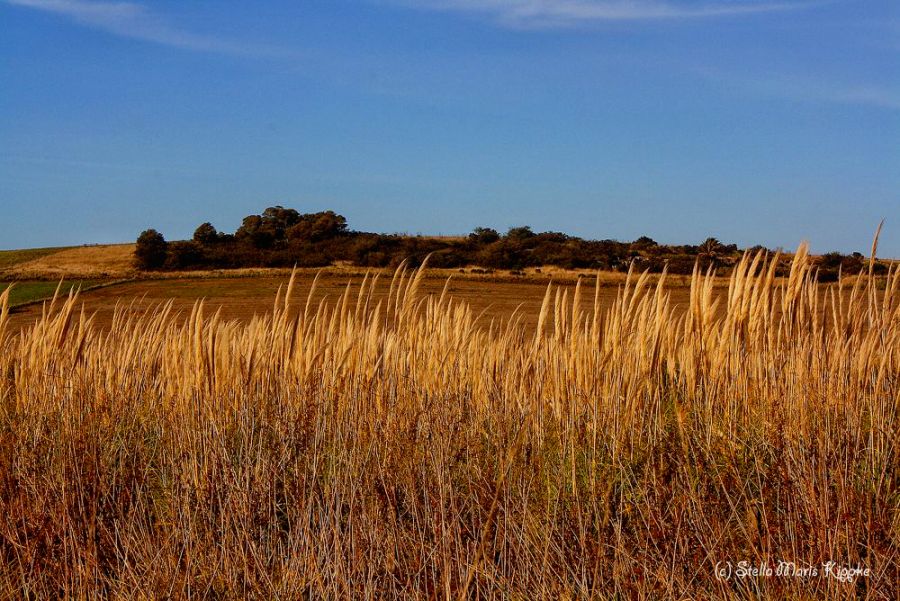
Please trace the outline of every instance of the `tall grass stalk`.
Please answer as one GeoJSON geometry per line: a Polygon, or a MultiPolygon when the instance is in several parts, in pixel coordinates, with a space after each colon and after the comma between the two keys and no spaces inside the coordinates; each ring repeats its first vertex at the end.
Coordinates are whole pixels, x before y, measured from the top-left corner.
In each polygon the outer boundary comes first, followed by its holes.
{"type": "Polygon", "coordinates": [[[630,274],[612,307],[582,309],[583,292],[548,288],[536,330],[528,331],[519,314],[482,328],[469,305],[419,293],[422,272],[396,271],[387,300],[375,300],[376,278],[367,277],[334,300],[295,299],[293,277],[268,314],[243,323],[225,321],[199,302],[188,317],[174,314],[170,303],[144,314],[122,305],[109,329],[99,329],[80,308],[77,293],[50,301],[37,324],[16,334],[8,330],[7,290],[0,298],[0,597],[13,598],[604,598],[615,599],[846,598],[897,599],[900,580],[900,286],[893,270],[882,292],[866,274],[824,290],[816,282],[805,247],[799,248],[788,280],[775,281],[775,258],[748,254],[735,269],[726,295],[714,293],[712,273],[693,272],[689,307],[674,307],[662,277],[652,286],[646,274],[630,274]],[[830,577],[715,578],[717,563],[775,564],[866,566],[871,574],[846,583],[830,577]]]}

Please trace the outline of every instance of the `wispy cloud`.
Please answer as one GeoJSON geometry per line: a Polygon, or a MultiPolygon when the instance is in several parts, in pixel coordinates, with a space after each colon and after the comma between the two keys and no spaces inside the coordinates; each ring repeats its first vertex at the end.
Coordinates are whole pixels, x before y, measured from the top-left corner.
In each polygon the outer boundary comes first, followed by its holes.
{"type": "Polygon", "coordinates": [[[234,42],[207,35],[197,34],[178,27],[152,11],[145,5],[133,2],[118,2],[79,0],[0,0],[7,4],[56,14],[66,17],[79,24],[122,37],[136,39],[172,47],[205,52],[245,55],[267,55],[278,54],[277,49],[234,42]]]}
{"type": "Polygon", "coordinates": [[[780,2],[745,0],[709,0],[705,2],[673,0],[388,0],[395,4],[426,10],[463,12],[486,15],[505,26],[523,28],[546,28],[571,26],[593,22],[620,21],[663,20],[721,17],[790,10],[809,6],[812,2],[784,1],[780,2]]]}
{"type": "Polygon", "coordinates": [[[701,77],[715,83],[744,93],[803,102],[823,103],[874,108],[895,111],[900,111],[900,85],[889,81],[876,84],[844,81],[830,81],[795,75],[785,74],[750,75],[707,69],[695,69],[690,70],[701,77]]]}
{"type": "Polygon", "coordinates": [[[823,99],[839,103],[871,106],[900,111],[900,89],[891,89],[875,86],[866,85],[862,86],[856,86],[835,90],[830,90],[822,94],[823,99]]]}

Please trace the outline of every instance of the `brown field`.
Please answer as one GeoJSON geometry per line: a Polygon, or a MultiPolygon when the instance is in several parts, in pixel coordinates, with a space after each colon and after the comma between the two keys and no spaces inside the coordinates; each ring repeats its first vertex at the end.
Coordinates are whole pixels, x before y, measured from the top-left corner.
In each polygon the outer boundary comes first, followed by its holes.
{"type": "MultiPolygon", "coordinates": [[[[129,304],[138,312],[148,311],[160,303],[171,300],[176,310],[188,316],[195,301],[204,300],[208,311],[220,310],[223,319],[247,322],[252,316],[270,313],[277,290],[286,284],[292,273],[289,269],[246,269],[187,272],[136,273],[131,263],[134,244],[120,244],[67,248],[13,265],[0,272],[0,281],[42,279],[65,283],[87,278],[94,282],[106,281],[112,284],[82,293],[79,307],[96,316],[96,323],[101,327],[109,326],[116,305],[129,304]]],[[[600,283],[599,301],[605,307],[612,303],[618,287],[625,284],[626,273],[564,270],[548,267],[526,270],[522,276],[505,271],[482,273],[479,269],[451,270],[428,270],[423,281],[423,293],[440,294],[449,278],[449,292],[454,298],[469,303],[479,315],[478,324],[483,325],[509,318],[518,307],[525,325],[534,326],[548,284],[552,282],[572,294],[578,281],[582,282],[584,304],[592,303],[596,284],[600,283]]],[[[330,268],[298,270],[295,291],[296,296],[305,298],[315,278],[319,278],[314,299],[337,298],[345,292],[348,283],[358,287],[364,278],[378,276],[379,283],[374,292],[376,299],[387,296],[393,272],[339,265],[330,268]]],[[[34,323],[42,314],[41,302],[15,308],[10,319],[10,327],[16,330],[34,323]]],[[[686,302],[690,277],[668,276],[673,302],[682,305],[686,302]]],[[[727,286],[727,279],[717,280],[717,286],[727,286]]],[[[659,276],[651,275],[648,282],[655,284],[659,276]]]]}
{"type": "MultiPolygon", "coordinates": [[[[293,272],[282,268],[227,271],[153,274],[143,279],[108,283],[83,292],[79,297],[78,309],[94,316],[95,324],[102,329],[109,326],[117,306],[129,306],[137,315],[151,312],[162,303],[171,302],[173,310],[187,319],[195,303],[202,300],[208,313],[219,311],[222,319],[248,323],[253,317],[271,314],[279,288],[285,288],[293,272]]],[[[535,326],[548,285],[571,298],[580,281],[580,301],[583,311],[593,307],[595,297],[602,309],[608,309],[628,279],[628,274],[615,272],[590,273],[550,269],[536,274],[533,269],[523,277],[502,272],[490,274],[460,273],[456,270],[426,270],[421,285],[421,294],[439,296],[447,285],[447,292],[454,300],[467,303],[475,311],[477,324],[483,328],[506,321],[515,314],[529,330],[535,326]]],[[[296,270],[294,293],[295,300],[306,299],[315,280],[314,303],[336,301],[349,289],[353,297],[366,277],[379,277],[372,296],[376,301],[385,299],[389,292],[392,272],[369,272],[354,268],[337,267],[320,270],[296,270]]],[[[14,308],[11,313],[9,327],[15,332],[34,324],[42,315],[42,304],[50,299],[55,283],[43,287],[47,298],[14,308]]],[[[666,291],[676,314],[681,314],[690,302],[690,277],[666,276],[666,291]]],[[[713,297],[724,301],[728,287],[728,278],[712,278],[713,297]]],[[[818,290],[820,301],[819,314],[829,320],[825,304],[831,285],[819,285],[818,290]]],[[[856,277],[847,277],[842,298],[848,299],[856,277]]],[[[647,285],[656,286],[659,275],[647,274],[647,285]]],[[[69,280],[63,280],[63,291],[70,289],[69,280]]],[[[639,275],[633,274],[632,284],[639,275]]],[[[725,310],[720,301],[719,311],[725,310]]]]}
{"type": "MultiPolygon", "coordinates": [[[[160,302],[173,300],[175,310],[189,314],[194,301],[204,300],[208,310],[222,310],[222,318],[246,321],[253,316],[271,312],[273,301],[279,287],[286,284],[292,273],[290,269],[266,268],[173,272],[137,272],[132,265],[134,244],[118,244],[53,249],[37,254],[35,259],[13,262],[0,272],[0,282],[42,280],[57,283],[62,280],[67,291],[70,283],[88,279],[93,284],[112,284],[82,293],[80,299],[86,312],[96,315],[96,323],[102,327],[109,324],[117,304],[133,304],[137,311],[147,311],[160,302]]],[[[600,298],[605,307],[614,298],[616,289],[625,283],[628,274],[617,272],[598,273],[588,270],[566,270],[546,266],[542,269],[528,269],[516,276],[507,271],[486,272],[475,268],[428,270],[423,285],[425,293],[440,294],[447,279],[451,281],[449,291],[455,298],[469,302],[481,315],[478,324],[489,325],[491,320],[507,319],[518,306],[526,324],[534,325],[548,284],[552,281],[573,293],[576,282],[581,281],[586,295],[584,302],[593,302],[594,286],[601,283],[600,298]]],[[[375,290],[376,297],[384,297],[388,291],[393,270],[370,270],[347,265],[338,265],[328,268],[298,270],[296,294],[305,297],[314,279],[319,276],[315,301],[340,296],[350,281],[357,287],[365,277],[378,275],[380,283],[375,290]]],[[[41,302],[35,302],[12,311],[10,326],[17,330],[33,323],[41,316],[41,302]]],[[[668,276],[675,302],[680,303],[686,299],[690,278],[683,276],[668,276]]],[[[6,251],[25,259],[29,256],[28,251],[6,251]]],[[[649,281],[654,284],[659,276],[651,274],[649,281]]],[[[727,286],[727,280],[721,279],[716,285],[727,286]]]]}
{"type": "MultiPolygon", "coordinates": [[[[145,313],[162,303],[172,300],[174,310],[188,317],[195,302],[203,299],[207,312],[221,311],[221,318],[246,323],[255,315],[271,314],[278,289],[286,286],[290,276],[288,271],[277,275],[245,277],[201,277],[131,281],[83,292],[78,300],[88,314],[93,314],[98,327],[108,327],[117,306],[130,305],[136,313],[145,313]]],[[[447,292],[453,299],[468,303],[478,316],[478,324],[483,326],[509,319],[517,309],[527,327],[534,327],[550,280],[546,278],[487,279],[476,277],[450,277],[447,292]]],[[[354,298],[364,277],[356,275],[323,272],[318,278],[313,299],[317,303],[323,300],[336,301],[344,294],[349,283],[354,298]]],[[[33,324],[42,315],[42,303],[33,303],[16,309],[10,317],[10,326],[14,331],[33,324]]],[[[422,294],[441,295],[447,280],[447,272],[437,271],[422,280],[422,294]]],[[[306,299],[316,277],[316,271],[298,271],[294,290],[295,300],[306,299]]],[[[619,286],[614,282],[601,280],[598,299],[603,308],[608,308],[615,299],[619,286]]],[[[583,278],[581,306],[586,310],[593,305],[597,278],[583,278]]],[[[689,287],[677,285],[669,288],[672,302],[683,309],[688,303],[689,287]]],[[[387,298],[391,280],[391,274],[379,274],[379,281],[373,296],[377,301],[387,298]]],[[[576,286],[573,282],[553,286],[572,296],[576,286]]]]}
{"type": "MultiPolygon", "coordinates": [[[[116,245],[97,245],[66,248],[60,250],[46,249],[51,252],[40,253],[33,259],[9,265],[4,269],[0,269],[0,279],[98,279],[103,278],[118,279],[134,275],[133,260],[134,244],[118,244],[116,245]]],[[[21,253],[26,251],[3,251],[21,253]]]]}

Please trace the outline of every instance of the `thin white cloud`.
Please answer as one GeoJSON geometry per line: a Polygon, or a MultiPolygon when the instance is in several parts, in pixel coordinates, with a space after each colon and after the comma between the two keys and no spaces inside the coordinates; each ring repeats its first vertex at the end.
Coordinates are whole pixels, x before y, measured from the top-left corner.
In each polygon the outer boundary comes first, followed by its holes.
{"type": "Polygon", "coordinates": [[[82,0],[3,0],[6,4],[57,14],[66,17],[79,24],[122,37],[136,39],[172,47],[205,52],[247,55],[264,55],[277,53],[274,49],[228,41],[211,36],[192,33],[169,23],[165,19],[149,10],[145,5],[133,2],[118,2],[82,0]]]}
{"type": "Polygon", "coordinates": [[[831,90],[823,95],[824,99],[839,103],[871,106],[875,107],[900,111],[900,89],[891,89],[875,86],[856,86],[837,90],[831,90]]]}
{"type": "Polygon", "coordinates": [[[720,85],[746,93],[801,102],[811,102],[866,107],[895,111],[900,111],[900,86],[895,82],[884,82],[876,84],[841,81],[829,81],[783,73],[762,75],[744,75],[703,68],[699,69],[695,68],[690,70],[703,78],[720,85]]]}
{"type": "Polygon", "coordinates": [[[388,0],[394,3],[417,9],[453,12],[462,12],[485,15],[506,26],[522,28],[542,28],[563,27],[594,22],[615,21],[632,21],[721,17],[790,10],[809,6],[810,2],[787,1],[777,2],[753,0],[709,0],[701,2],[692,2],[669,0],[388,0]]]}

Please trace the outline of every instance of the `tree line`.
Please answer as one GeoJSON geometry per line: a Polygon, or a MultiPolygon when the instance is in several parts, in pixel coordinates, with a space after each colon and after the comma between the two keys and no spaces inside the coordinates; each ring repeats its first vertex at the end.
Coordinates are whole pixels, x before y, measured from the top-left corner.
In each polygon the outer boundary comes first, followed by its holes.
{"type": "MultiPolygon", "coordinates": [[[[332,211],[301,213],[294,209],[277,206],[265,209],[261,214],[246,216],[234,234],[221,232],[208,222],[197,227],[191,240],[169,242],[155,229],[147,229],[138,236],[135,252],[136,266],[143,270],[164,270],[219,269],[258,267],[324,267],[340,262],[362,267],[394,267],[405,260],[415,267],[430,254],[429,265],[440,268],[476,267],[485,270],[519,270],[549,266],[572,269],[626,270],[633,262],[639,269],[660,272],[665,268],[672,274],[690,274],[698,261],[702,268],[713,267],[726,270],[739,259],[743,251],[734,244],[725,244],[711,237],[697,245],[661,245],[645,235],[631,242],[585,239],[558,232],[535,232],[528,226],[513,227],[503,234],[490,227],[478,227],[465,237],[437,237],[371,233],[349,230],[346,218],[332,211]]],[[[829,253],[818,258],[820,280],[836,280],[838,272],[856,273],[865,265],[865,258],[860,254],[829,253]]],[[[748,250],[764,249],[760,246],[748,250]]]]}

